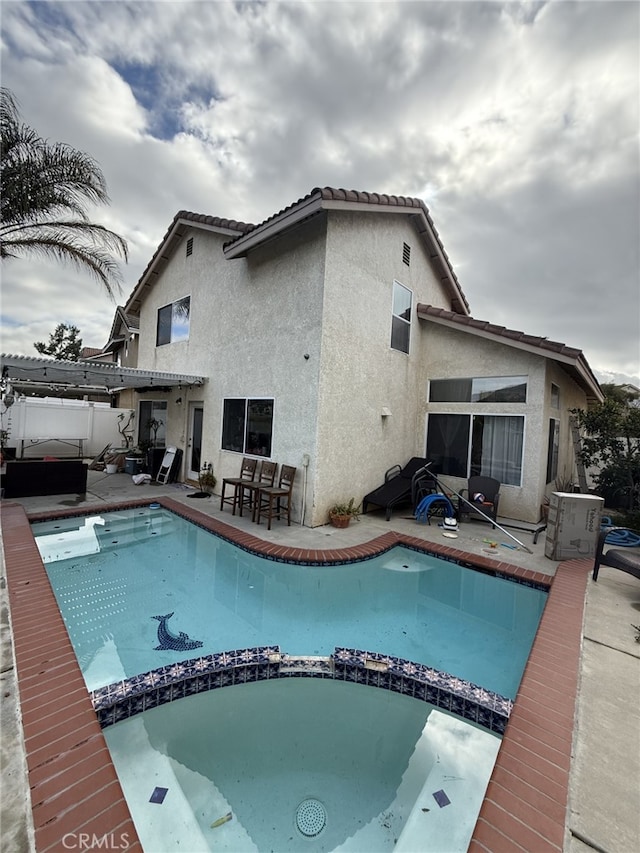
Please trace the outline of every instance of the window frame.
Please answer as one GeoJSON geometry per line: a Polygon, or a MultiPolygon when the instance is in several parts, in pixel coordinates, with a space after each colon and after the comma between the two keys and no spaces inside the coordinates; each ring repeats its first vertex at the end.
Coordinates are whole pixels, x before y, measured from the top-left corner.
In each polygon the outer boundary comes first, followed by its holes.
{"type": "Polygon", "coordinates": [[[397,352],[401,352],[408,355],[410,351],[411,339],[411,332],[413,308],[413,291],[394,278],[392,290],[392,314],[391,325],[390,348],[397,352]],[[405,307],[404,314],[408,310],[409,318],[403,317],[401,313],[396,313],[396,296],[401,290],[406,292],[409,296],[409,305],[407,310],[405,307]],[[406,348],[394,344],[398,343],[397,336],[399,330],[402,330],[402,337],[404,337],[404,329],[406,325],[406,348]]]}
{"type": "Polygon", "coordinates": [[[166,448],[166,435],[168,412],[168,400],[150,399],[140,400],[138,406],[138,444],[143,441],[151,441],[151,429],[145,423],[154,418],[161,421],[161,426],[158,430],[154,446],[158,448],[166,448]],[[143,407],[150,406],[150,415],[143,420],[143,407]],[[162,417],[157,417],[158,414],[162,414],[162,417]]]}
{"type": "Polygon", "coordinates": [[[188,341],[190,337],[191,303],[191,296],[190,294],[161,306],[157,309],[156,332],[156,347],[165,346],[169,344],[188,341]],[[180,335],[177,332],[179,325],[179,318],[180,310],[177,306],[188,301],[188,316],[186,322],[186,334],[180,335]],[[164,333],[161,341],[161,317],[169,310],[168,339],[166,334],[167,328],[166,318],[162,326],[164,333]]]}
{"type": "Polygon", "coordinates": [[[442,403],[489,404],[503,404],[522,405],[527,404],[529,375],[514,374],[512,375],[499,375],[464,377],[439,378],[430,380],[429,385],[429,397],[428,402],[442,403]],[[511,389],[524,387],[524,398],[519,400],[510,400],[505,397],[501,399],[501,395],[511,389]],[[486,399],[477,399],[482,392],[492,395],[486,399]],[[489,387],[483,388],[492,384],[497,386],[493,388],[489,387]],[[507,380],[517,380],[510,384],[507,380]]]}
{"type": "MultiPolygon", "coordinates": [[[[456,473],[434,469],[437,473],[467,479],[472,475],[473,457],[477,449],[473,442],[477,434],[476,425],[477,419],[515,418],[521,422],[522,427],[520,435],[521,447],[519,460],[506,460],[508,464],[512,464],[518,475],[518,482],[508,482],[499,476],[495,478],[500,480],[502,485],[521,488],[523,484],[523,471],[525,458],[526,424],[526,415],[511,413],[488,413],[473,411],[465,411],[463,412],[429,412],[427,416],[427,423],[425,447],[425,455],[429,458],[433,456],[433,443],[430,449],[430,428],[433,423],[432,418],[457,418],[460,425],[456,428],[456,432],[462,427],[466,433],[466,450],[464,456],[452,457],[456,464],[456,473]],[[466,429],[463,423],[466,419],[466,429]]],[[[494,476],[492,473],[485,476],[494,476]]]]}
{"type": "Polygon", "coordinates": [[[546,485],[555,481],[558,475],[559,450],[560,446],[560,419],[551,417],[549,421],[547,452],[546,485]]]}
{"type": "Polygon", "coordinates": [[[239,453],[244,456],[253,456],[263,459],[272,459],[274,429],[275,397],[233,397],[223,397],[222,402],[221,432],[220,449],[228,452],[239,453]],[[268,443],[265,447],[266,453],[258,452],[256,447],[251,444],[248,437],[252,433],[262,434],[259,430],[251,430],[251,416],[249,412],[250,404],[262,404],[269,403],[271,408],[269,425],[270,431],[267,435],[268,443]],[[231,417],[238,417],[237,413],[227,412],[227,404],[243,402],[242,426],[240,432],[242,436],[242,447],[230,446],[238,443],[231,439],[237,436],[229,436],[227,432],[229,424],[227,420],[231,417]]]}

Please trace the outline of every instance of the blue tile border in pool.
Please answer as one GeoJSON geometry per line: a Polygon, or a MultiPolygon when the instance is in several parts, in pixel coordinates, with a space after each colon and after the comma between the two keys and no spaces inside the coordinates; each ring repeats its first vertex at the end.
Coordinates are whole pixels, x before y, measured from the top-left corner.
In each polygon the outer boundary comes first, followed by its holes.
{"type": "Polygon", "coordinates": [[[510,699],[444,672],[404,659],[363,650],[336,647],[331,657],[291,656],[282,653],[278,645],[227,651],[184,661],[123,680],[91,692],[91,700],[100,724],[104,728],[147,710],[197,693],[228,686],[277,678],[308,677],[350,682],[388,690],[426,702],[476,723],[498,734],[503,734],[513,706],[510,699]]]}
{"type": "MultiPolygon", "coordinates": [[[[318,567],[344,565],[369,561],[399,547],[420,553],[482,573],[548,593],[551,581],[540,581],[503,571],[497,566],[481,565],[481,558],[475,562],[453,554],[443,552],[437,548],[431,547],[433,543],[422,541],[418,542],[404,535],[400,535],[393,541],[386,542],[370,553],[359,550],[358,554],[351,557],[333,557],[326,559],[311,559],[300,556],[285,556],[268,552],[242,541],[236,529],[230,528],[228,532],[220,528],[228,528],[227,523],[222,520],[218,523],[209,516],[196,517],[192,507],[185,507],[168,498],[170,505],[161,497],[158,502],[163,510],[185,520],[243,551],[273,562],[318,567]]],[[[30,524],[46,521],[50,521],[81,517],[95,513],[95,507],[80,510],[76,509],[42,514],[37,512],[30,516],[30,524]]],[[[128,502],[104,508],[105,513],[122,510],[148,510],[151,504],[148,500],[128,502]]],[[[349,546],[339,551],[351,551],[349,546]]]]}

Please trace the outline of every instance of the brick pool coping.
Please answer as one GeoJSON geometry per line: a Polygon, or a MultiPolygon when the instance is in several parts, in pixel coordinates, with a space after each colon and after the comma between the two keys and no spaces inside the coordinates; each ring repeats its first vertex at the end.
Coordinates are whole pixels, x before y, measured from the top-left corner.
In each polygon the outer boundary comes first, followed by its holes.
{"type": "MultiPolygon", "coordinates": [[[[586,585],[592,562],[586,559],[560,563],[552,580],[547,575],[392,531],[360,545],[340,549],[308,550],[267,542],[165,496],[156,502],[243,548],[271,559],[325,564],[371,557],[399,544],[517,578],[522,582],[550,587],[549,596],[496,761],[469,848],[470,853],[504,853],[563,851],[586,585]]],[[[30,522],[96,513],[96,507],[27,515],[21,505],[3,502],[2,522],[17,681],[19,689],[37,853],[64,851],[63,838],[86,833],[99,839],[111,835],[113,847],[125,851],[143,851],[138,838],[89,695],[31,531],[30,522]]],[[[99,505],[99,512],[149,505],[149,500],[99,505]]]]}

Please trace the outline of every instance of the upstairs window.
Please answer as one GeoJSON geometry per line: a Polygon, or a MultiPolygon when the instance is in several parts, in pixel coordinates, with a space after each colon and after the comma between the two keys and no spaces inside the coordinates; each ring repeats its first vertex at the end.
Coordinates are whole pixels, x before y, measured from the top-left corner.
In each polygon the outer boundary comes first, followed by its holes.
{"type": "Polygon", "coordinates": [[[157,324],[157,338],[156,345],[159,346],[180,341],[188,340],[189,336],[190,314],[190,298],[188,296],[158,309],[157,324]]]}
{"type": "Polygon", "coordinates": [[[560,391],[559,386],[554,383],[551,383],[551,392],[550,396],[551,400],[551,407],[555,409],[560,409],[560,391]]]}
{"type": "Polygon", "coordinates": [[[392,327],[391,336],[391,348],[409,354],[411,319],[412,295],[411,291],[398,282],[393,281],[393,290],[392,327]]]}

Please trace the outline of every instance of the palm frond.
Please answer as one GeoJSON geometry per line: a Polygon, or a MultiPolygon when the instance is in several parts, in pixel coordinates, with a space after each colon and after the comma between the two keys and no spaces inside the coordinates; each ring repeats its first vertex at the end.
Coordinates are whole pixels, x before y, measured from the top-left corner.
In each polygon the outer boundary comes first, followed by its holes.
{"type": "Polygon", "coordinates": [[[105,227],[91,223],[86,211],[87,205],[109,203],[105,178],[98,164],[92,157],[63,143],[50,143],[20,121],[17,102],[9,90],[2,88],[0,92],[0,136],[1,158],[0,189],[0,258],[17,257],[28,252],[42,253],[88,268],[113,296],[113,288],[120,289],[120,275],[117,264],[110,253],[127,259],[127,245],[125,240],[105,227]]]}
{"type": "Polygon", "coordinates": [[[115,300],[115,293],[121,293],[121,274],[117,263],[112,256],[114,252],[119,252],[126,257],[126,243],[116,234],[103,227],[89,223],[48,223],[46,229],[25,227],[8,239],[1,242],[1,254],[3,258],[17,258],[27,254],[37,254],[73,264],[77,269],[87,271],[95,277],[105,288],[110,297],[115,300]],[[78,230],[87,239],[83,241],[79,239],[78,230]]]}

